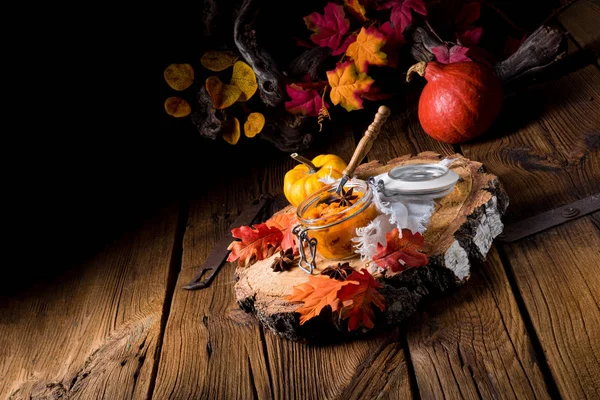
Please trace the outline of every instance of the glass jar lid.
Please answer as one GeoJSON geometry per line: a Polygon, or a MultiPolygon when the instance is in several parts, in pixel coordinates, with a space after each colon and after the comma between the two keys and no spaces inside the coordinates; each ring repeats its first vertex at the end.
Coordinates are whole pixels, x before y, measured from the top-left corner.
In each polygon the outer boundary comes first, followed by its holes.
{"type": "Polygon", "coordinates": [[[393,168],[377,182],[386,196],[405,195],[421,195],[448,194],[459,179],[459,175],[445,166],[438,164],[408,164],[393,168]]]}

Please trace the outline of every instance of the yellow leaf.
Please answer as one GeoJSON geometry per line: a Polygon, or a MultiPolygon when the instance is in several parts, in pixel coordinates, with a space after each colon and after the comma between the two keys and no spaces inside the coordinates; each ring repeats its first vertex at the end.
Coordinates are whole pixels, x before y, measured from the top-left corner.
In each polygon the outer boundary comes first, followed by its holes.
{"type": "Polygon", "coordinates": [[[357,37],[356,41],[350,45],[346,51],[346,55],[354,60],[357,66],[358,72],[366,72],[369,64],[374,65],[386,65],[387,61],[387,55],[380,50],[386,44],[386,37],[374,27],[368,28],[363,27],[357,37]]]}
{"type": "Polygon", "coordinates": [[[193,67],[189,64],[170,64],[164,71],[164,76],[165,80],[169,86],[175,90],[180,91],[187,89],[194,81],[194,71],[193,67]]]}
{"type": "Polygon", "coordinates": [[[235,145],[238,141],[240,137],[240,124],[238,119],[234,117],[232,122],[228,125],[222,135],[224,140],[230,144],[235,145]]]}
{"type": "Polygon", "coordinates": [[[189,103],[185,100],[178,97],[170,97],[165,100],[164,106],[167,113],[168,114],[174,117],[179,118],[188,116],[191,112],[191,107],[189,103]]]}
{"type": "Polygon", "coordinates": [[[217,109],[221,109],[229,107],[237,101],[242,93],[240,89],[237,86],[225,84],[216,76],[212,76],[206,79],[205,86],[207,91],[211,97],[213,104],[217,109]]]}
{"type": "Polygon", "coordinates": [[[235,85],[241,90],[242,94],[238,100],[242,102],[249,100],[253,96],[256,91],[258,87],[255,73],[249,65],[242,61],[238,61],[234,64],[233,71],[231,81],[231,85],[235,85]]]}
{"type": "Polygon", "coordinates": [[[366,15],[366,11],[365,7],[361,4],[360,0],[344,0],[344,3],[349,12],[355,17],[358,21],[363,22],[367,21],[366,15]]]}
{"type": "Polygon", "coordinates": [[[355,64],[351,60],[344,63],[338,63],[335,70],[326,72],[331,89],[330,94],[330,98],[334,105],[340,104],[348,111],[356,110],[362,108],[362,101],[360,94],[368,91],[373,83],[373,79],[364,73],[358,73],[355,64]]]}
{"type": "Polygon", "coordinates": [[[234,64],[238,58],[234,53],[226,51],[208,51],[202,55],[201,60],[201,64],[206,68],[212,71],[222,71],[234,65],[234,64]]]}
{"type": "Polygon", "coordinates": [[[247,137],[251,138],[255,136],[262,131],[265,124],[265,118],[263,114],[256,112],[254,112],[249,115],[247,120],[244,125],[244,132],[247,137]]]}

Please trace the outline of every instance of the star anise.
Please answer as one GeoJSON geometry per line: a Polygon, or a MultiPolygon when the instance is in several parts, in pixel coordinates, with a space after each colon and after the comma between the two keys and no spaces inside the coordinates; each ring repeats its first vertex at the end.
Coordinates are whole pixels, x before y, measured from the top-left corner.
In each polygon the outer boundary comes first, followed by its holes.
{"type": "Polygon", "coordinates": [[[292,248],[285,251],[284,250],[280,251],[279,257],[275,258],[275,259],[271,267],[274,272],[280,272],[288,270],[292,267],[294,257],[294,253],[292,248]]]}
{"type": "Polygon", "coordinates": [[[333,265],[328,267],[321,272],[322,275],[326,275],[334,279],[341,281],[345,281],[348,277],[354,270],[349,264],[348,262],[342,264],[340,263],[336,266],[333,265]]]}
{"type": "Polygon", "coordinates": [[[342,188],[342,192],[339,197],[338,201],[340,206],[347,207],[351,206],[353,204],[353,200],[355,200],[359,197],[357,195],[353,195],[353,187],[346,191],[342,188]]]}

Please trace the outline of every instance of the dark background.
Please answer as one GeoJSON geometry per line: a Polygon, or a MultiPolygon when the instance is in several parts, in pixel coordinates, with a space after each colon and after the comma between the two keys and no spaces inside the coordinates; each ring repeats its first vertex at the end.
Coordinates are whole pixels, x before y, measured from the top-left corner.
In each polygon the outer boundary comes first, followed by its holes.
{"type": "MultiPolygon", "coordinates": [[[[163,24],[156,27],[156,36],[148,40],[130,41],[120,48],[124,58],[101,56],[94,47],[92,55],[97,70],[84,72],[82,77],[68,87],[67,96],[56,109],[51,107],[59,100],[51,94],[65,91],[65,83],[50,73],[42,71],[38,85],[44,84],[43,97],[36,91],[37,108],[48,107],[48,115],[28,115],[22,119],[16,133],[9,134],[11,142],[5,143],[4,151],[10,161],[3,170],[6,180],[5,235],[9,237],[4,246],[9,259],[18,260],[4,267],[5,286],[16,288],[20,283],[49,278],[79,265],[124,232],[135,229],[142,221],[165,205],[197,194],[201,188],[209,188],[214,180],[226,180],[241,168],[248,168],[270,159],[281,160],[288,156],[258,137],[251,140],[243,137],[235,147],[220,140],[202,139],[187,117],[177,121],[163,111],[164,98],[176,94],[164,83],[163,70],[170,63],[191,63],[197,68],[202,51],[213,47],[213,43],[203,39],[197,17],[202,9],[183,11],[164,9],[163,24]],[[51,84],[56,84],[56,92],[49,90],[51,84]]],[[[556,4],[533,1],[524,6],[498,4],[515,22],[527,28],[535,28],[556,4]]],[[[264,22],[275,31],[285,31],[294,20],[294,29],[303,29],[302,16],[314,9],[302,2],[302,8],[293,12],[282,2],[275,2],[285,9],[277,19],[264,22]]],[[[361,118],[359,113],[349,113],[344,123],[361,118]]],[[[323,146],[329,138],[323,136],[313,149],[323,146]]],[[[290,46],[289,40],[273,46],[290,46]]],[[[210,201],[210,191],[204,196],[210,201]]]]}

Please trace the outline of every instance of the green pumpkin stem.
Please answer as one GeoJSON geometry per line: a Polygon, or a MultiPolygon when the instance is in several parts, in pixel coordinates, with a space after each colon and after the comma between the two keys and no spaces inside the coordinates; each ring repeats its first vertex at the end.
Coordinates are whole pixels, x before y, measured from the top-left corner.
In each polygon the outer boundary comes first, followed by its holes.
{"type": "Polygon", "coordinates": [[[423,61],[420,62],[416,64],[415,64],[408,69],[406,77],[406,82],[410,82],[412,78],[414,73],[418,73],[422,78],[425,74],[427,63],[423,61]]]}
{"type": "Polygon", "coordinates": [[[310,174],[317,173],[318,169],[310,160],[302,156],[301,157],[298,153],[294,153],[290,155],[294,160],[303,164],[307,166],[310,174]]]}

